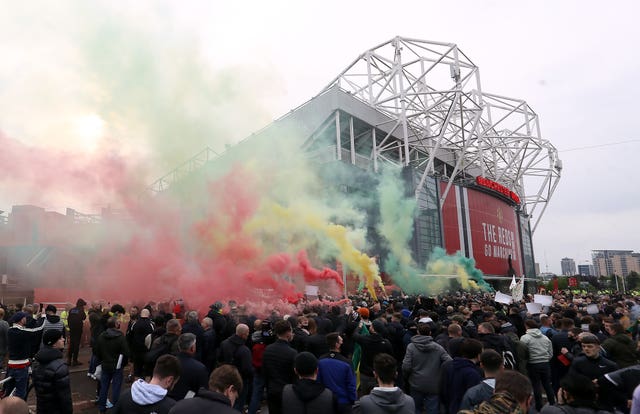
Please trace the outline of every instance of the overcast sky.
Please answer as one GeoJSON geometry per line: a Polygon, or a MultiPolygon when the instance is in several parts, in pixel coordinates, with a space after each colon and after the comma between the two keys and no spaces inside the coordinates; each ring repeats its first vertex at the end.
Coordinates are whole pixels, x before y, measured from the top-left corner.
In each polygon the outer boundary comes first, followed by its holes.
{"type": "MultiPolygon", "coordinates": [[[[231,118],[243,121],[238,133],[193,143],[193,154],[206,143],[218,149],[267,124],[315,95],[360,53],[395,36],[456,43],[480,69],[483,91],[526,100],[539,115],[543,135],[557,147],[564,165],[562,179],[534,236],[534,252],[542,270],[560,272],[560,258],[567,256],[582,264],[589,260],[591,249],[640,249],[640,180],[635,166],[640,150],[637,120],[640,115],[636,104],[640,91],[637,76],[640,72],[640,30],[637,20],[640,8],[635,1],[598,2],[592,1],[417,1],[413,2],[343,1],[304,2],[300,0],[260,2],[149,2],[136,1],[132,9],[103,3],[101,7],[115,20],[121,19],[128,33],[153,33],[145,38],[154,52],[148,56],[167,59],[162,48],[188,48],[203,61],[210,74],[233,74],[233,84],[246,99],[235,99],[224,108],[231,118]]],[[[98,18],[79,2],[32,2],[28,5],[5,4],[0,23],[0,130],[12,138],[34,146],[66,146],[79,143],[66,136],[64,127],[53,141],[49,129],[61,119],[80,119],[67,130],[81,131],[95,127],[94,113],[103,114],[73,86],[83,67],[74,51],[87,29],[87,15],[98,18]],[[59,75],[58,84],[47,83],[46,77],[59,75]],[[46,94],[46,109],[39,103],[46,94]]],[[[0,186],[0,210],[18,202],[0,186]]],[[[161,171],[168,171],[179,162],[166,160],[161,171]]],[[[162,64],[180,64],[180,58],[162,64]]],[[[64,205],[46,206],[63,211],[64,205]]],[[[99,61],[101,51],[97,48],[95,58],[99,61]]]]}

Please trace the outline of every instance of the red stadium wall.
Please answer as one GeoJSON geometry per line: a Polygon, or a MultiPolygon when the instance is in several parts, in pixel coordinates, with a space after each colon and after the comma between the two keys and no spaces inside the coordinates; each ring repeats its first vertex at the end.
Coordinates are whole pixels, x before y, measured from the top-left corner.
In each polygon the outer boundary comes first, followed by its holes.
{"type": "MultiPolygon", "coordinates": [[[[473,258],[476,262],[476,267],[487,275],[507,276],[509,268],[507,256],[511,255],[513,268],[518,275],[523,274],[523,267],[521,253],[519,228],[515,209],[511,204],[499,198],[471,188],[452,186],[447,195],[442,210],[442,216],[445,250],[450,254],[460,251],[467,256],[473,258]]],[[[444,192],[447,183],[441,183],[441,191],[444,192]]]]}

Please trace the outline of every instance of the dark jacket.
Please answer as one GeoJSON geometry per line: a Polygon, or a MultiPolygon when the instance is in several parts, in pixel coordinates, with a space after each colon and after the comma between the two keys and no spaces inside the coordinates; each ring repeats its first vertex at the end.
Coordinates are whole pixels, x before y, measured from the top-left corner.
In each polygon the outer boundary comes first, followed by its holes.
{"type": "Polygon", "coordinates": [[[390,342],[377,333],[373,333],[369,335],[362,335],[357,333],[353,335],[354,339],[362,348],[362,353],[359,370],[362,375],[373,377],[373,358],[380,353],[386,353],[393,356],[393,350],[390,342]]]}
{"type": "Polygon", "coordinates": [[[323,355],[329,352],[329,347],[326,340],[326,335],[315,334],[308,337],[306,341],[306,350],[314,355],[318,358],[323,355]]]}
{"type": "Polygon", "coordinates": [[[182,352],[177,355],[178,360],[180,361],[182,374],[172,390],[168,391],[168,396],[177,401],[184,399],[188,391],[195,393],[202,388],[207,388],[209,376],[206,367],[192,356],[182,352]]]}
{"type": "Polygon", "coordinates": [[[220,363],[227,363],[236,366],[243,379],[249,378],[253,376],[252,357],[250,349],[245,344],[245,340],[235,334],[222,342],[220,346],[220,351],[218,361],[220,363]]]}
{"type": "Polygon", "coordinates": [[[196,353],[193,355],[196,359],[204,363],[203,357],[204,341],[204,330],[200,324],[188,322],[183,325],[181,333],[193,333],[196,337],[196,353]]]}
{"type": "Polygon", "coordinates": [[[210,373],[215,367],[217,359],[216,353],[215,332],[212,328],[204,331],[203,337],[204,339],[202,353],[202,361],[207,368],[210,373]]]}
{"type": "Polygon", "coordinates": [[[73,411],[69,372],[67,365],[63,362],[63,355],[61,351],[45,345],[35,356],[37,364],[33,372],[33,383],[36,391],[37,405],[37,414],[45,414],[72,413],[73,411]]]}
{"type": "Polygon", "coordinates": [[[465,392],[470,388],[478,384],[483,380],[479,370],[471,360],[464,358],[456,357],[443,368],[442,386],[441,393],[441,400],[447,409],[448,414],[453,414],[457,413],[465,392]]]}
{"type": "Polygon", "coordinates": [[[86,318],[86,314],[83,307],[77,307],[77,306],[69,310],[67,318],[67,323],[71,332],[74,333],[81,332],[83,328],[83,323],[86,318]]]}
{"type": "Polygon", "coordinates": [[[283,414],[297,414],[301,413],[310,414],[326,414],[335,413],[337,406],[335,398],[331,391],[322,384],[310,379],[301,379],[294,384],[289,384],[284,387],[283,391],[282,400],[283,414]]]}
{"type": "Polygon", "coordinates": [[[34,345],[38,341],[43,325],[37,328],[30,329],[16,323],[7,330],[7,336],[9,365],[16,364],[24,364],[32,356],[32,352],[34,345]]]}
{"type": "Polygon", "coordinates": [[[171,414],[214,413],[219,414],[238,414],[238,412],[231,407],[230,401],[227,397],[220,393],[204,389],[200,389],[194,398],[184,400],[177,402],[175,406],[168,412],[171,414]]]}
{"type": "Polygon", "coordinates": [[[350,361],[340,354],[333,352],[322,356],[318,362],[318,376],[317,381],[321,383],[332,391],[339,404],[352,404],[357,400],[356,389],[356,378],[350,361]]]}
{"type": "Polygon", "coordinates": [[[402,363],[402,370],[405,377],[408,378],[412,389],[415,389],[427,394],[436,395],[439,393],[439,385],[441,374],[441,366],[446,362],[452,360],[443,347],[436,343],[431,336],[419,335],[412,337],[412,341],[407,348],[406,354],[402,363]]]}
{"type": "Polygon", "coordinates": [[[589,407],[581,406],[575,406],[572,404],[548,405],[548,404],[541,409],[540,414],[610,414],[610,411],[606,411],[600,410],[594,406],[589,407]]]}
{"type": "Polygon", "coordinates": [[[624,368],[638,364],[638,353],[636,349],[636,345],[630,337],[623,333],[619,333],[604,341],[602,347],[607,353],[608,358],[617,363],[620,368],[624,368]]]}
{"type": "Polygon", "coordinates": [[[581,355],[574,358],[570,368],[569,373],[584,375],[590,379],[593,380],[598,378],[609,372],[617,370],[618,368],[617,364],[610,360],[601,356],[594,358],[589,358],[585,355],[581,355]]]}
{"type": "Polygon", "coordinates": [[[145,344],[145,340],[148,335],[152,334],[154,330],[154,326],[150,319],[148,318],[139,317],[135,322],[131,330],[131,347],[133,352],[139,353],[143,353],[147,351],[147,348],[145,344]]]}
{"type": "MultiPolygon", "coordinates": [[[[473,410],[481,403],[489,400],[494,393],[494,386],[491,386],[486,380],[470,388],[466,391],[464,395],[460,406],[460,410],[473,410]]],[[[491,382],[495,385],[495,379],[491,382]]]]}
{"type": "Polygon", "coordinates": [[[382,390],[376,387],[372,390],[370,394],[362,397],[359,401],[354,404],[353,409],[353,414],[385,414],[389,413],[398,414],[415,414],[415,408],[414,400],[410,397],[403,393],[401,389],[397,388],[392,391],[382,390]]]}
{"type": "Polygon", "coordinates": [[[294,370],[294,361],[297,353],[294,349],[290,347],[288,342],[284,340],[278,339],[274,343],[267,346],[263,355],[263,372],[265,379],[268,395],[273,396],[280,396],[285,385],[291,384],[295,381],[296,377],[294,370]]]}
{"type": "Polygon", "coordinates": [[[167,391],[159,386],[150,384],[140,379],[133,383],[130,389],[122,393],[114,409],[114,414],[167,414],[176,403],[176,401],[167,396],[167,391]]]}
{"type": "Polygon", "coordinates": [[[102,364],[102,369],[108,372],[112,372],[116,370],[119,357],[123,354],[123,359],[120,368],[124,368],[126,366],[130,353],[128,345],[125,337],[121,331],[113,328],[109,328],[98,337],[95,352],[96,355],[102,364]]]}

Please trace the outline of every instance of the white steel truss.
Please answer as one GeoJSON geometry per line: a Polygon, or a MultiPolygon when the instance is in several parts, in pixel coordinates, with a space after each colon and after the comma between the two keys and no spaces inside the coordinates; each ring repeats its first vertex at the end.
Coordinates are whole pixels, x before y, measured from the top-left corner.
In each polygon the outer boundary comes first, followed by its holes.
{"type": "Polygon", "coordinates": [[[463,183],[478,176],[486,177],[503,185],[520,196],[522,212],[534,218],[534,232],[560,179],[562,165],[555,147],[547,140],[541,138],[538,117],[525,101],[482,92],[478,67],[454,44],[397,37],[362,53],[322,91],[336,86],[387,115],[391,119],[385,127],[390,133],[376,143],[372,153],[373,166],[399,157],[402,165],[416,167],[423,175],[415,191],[417,197],[427,176],[438,176],[450,183],[440,198],[442,204],[452,183],[463,183]],[[386,156],[393,151],[393,157],[386,156]]]}

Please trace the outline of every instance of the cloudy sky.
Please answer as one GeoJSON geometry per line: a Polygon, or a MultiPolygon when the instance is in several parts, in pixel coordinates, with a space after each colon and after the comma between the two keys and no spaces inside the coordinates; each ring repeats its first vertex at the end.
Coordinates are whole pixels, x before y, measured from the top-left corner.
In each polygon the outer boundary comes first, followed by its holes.
{"type": "MultiPolygon", "coordinates": [[[[559,149],[564,166],[562,179],[534,237],[535,255],[543,270],[559,272],[561,257],[569,256],[579,265],[590,259],[590,249],[640,249],[640,181],[635,166],[640,149],[635,102],[640,90],[636,76],[640,71],[640,29],[636,19],[640,9],[636,2],[554,1],[429,1],[383,2],[371,1],[169,2],[136,1],[134,6],[107,2],[37,2],[5,4],[0,19],[0,132],[7,138],[31,148],[77,151],[88,154],[98,151],[112,151],[154,160],[150,178],[168,171],[207,145],[219,151],[314,96],[360,53],[395,36],[456,43],[480,69],[484,91],[526,100],[540,117],[542,134],[559,149]]],[[[0,179],[0,210],[31,200],[18,183],[0,179]]],[[[43,206],[63,212],[65,201],[61,197],[43,206]]]]}

